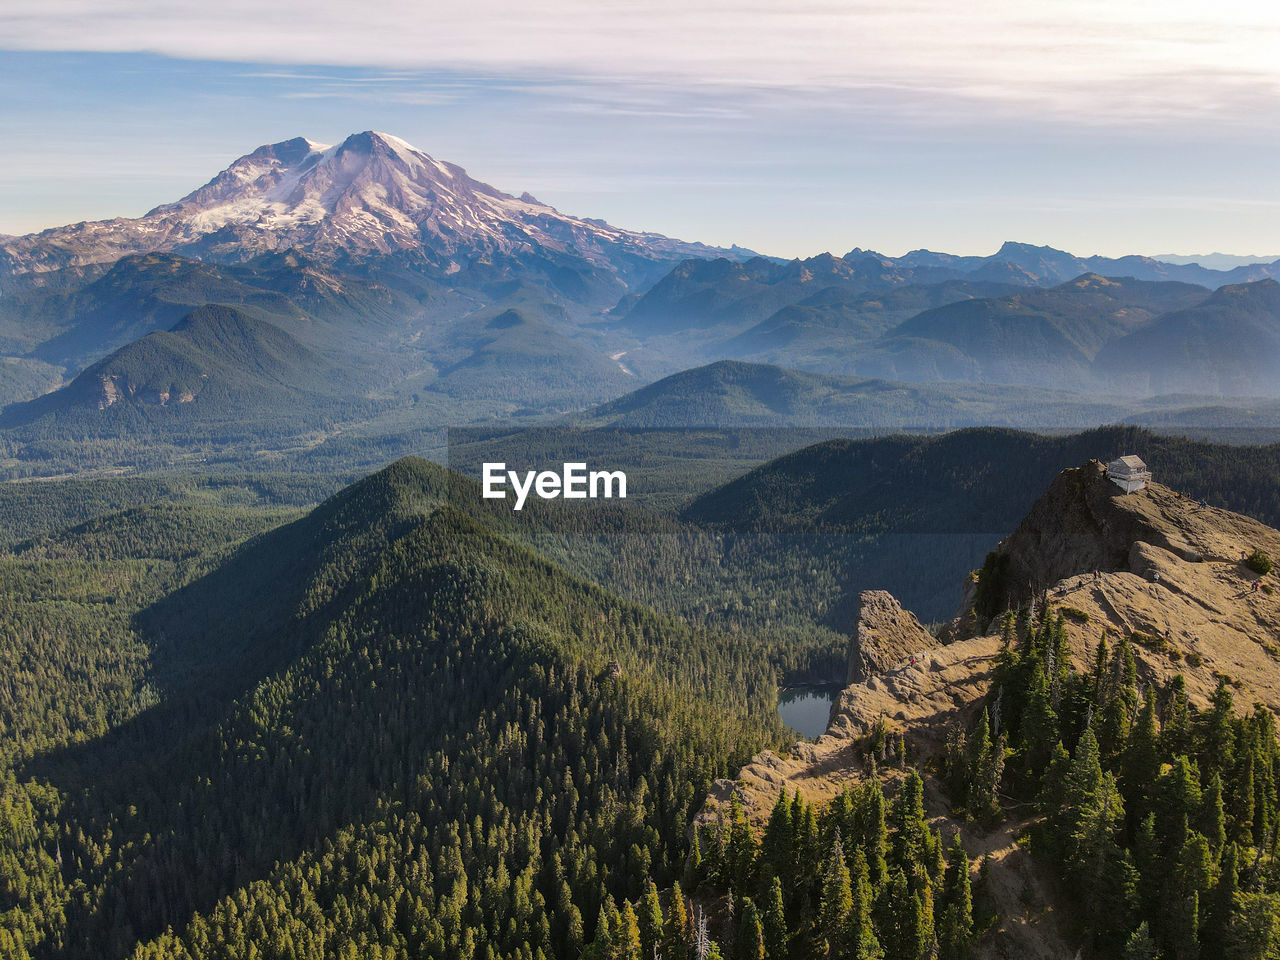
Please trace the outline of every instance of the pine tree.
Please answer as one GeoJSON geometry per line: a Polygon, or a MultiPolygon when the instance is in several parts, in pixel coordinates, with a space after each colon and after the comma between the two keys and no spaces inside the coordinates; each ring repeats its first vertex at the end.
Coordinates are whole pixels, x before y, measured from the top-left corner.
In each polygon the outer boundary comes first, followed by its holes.
{"type": "Polygon", "coordinates": [[[687,885],[696,892],[701,885],[707,878],[701,843],[702,830],[695,826],[692,831],[692,836],[684,874],[684,878],[687,885]]]}
{"type": "Polygon", "coordinates": [[[1226,819],[1223,801],[1222,779],[1218,772],[1213,772],[1207,788],[1202,794],[1201,807],[1197,821],[1197,828],[1206,838],[1212,851],[1217,855],[1222,849],[1226,840],[1226,819]]]}
{"type": "Polygon", "coordinates": [[[769,960],[786,960],[788,937],[782,883],[776,875],[772,880],[765,904],[765,912],[762,923],[766,955],[769,960]]]}
{"type": "Polygon", "coordinates": [[[763,926],[757,907],[750,898],[743,900],[737,913],[737,926],[734,950],[734,960],[766,960],[766,949],[763,926]]]}
{"type": "Polygon", "coordinates": [[[1149,813],[1143,819],[1135,833],[1132,847],[1134,863],[1138,878],[1136,892],[1141,911],[1145,916],[1156,916],[1164,878],[1162,866],[1162,852],[1157,838],[1154,813],[1149,813]]]}
{"type": "Polygon", "coordinates": [[[973,909],[969,870],[970,864],[962,844],[959,833],[955,833],[949,853],[946,878],[941,903],[941,913],[938,924],[939,960],[964,960],[968,957],[973,934],[973,909]]]}
{"type": "Polygon", "coordinates": [[[1002,732],[993,745],[980,756],[975,767],[973,783],[970,790],[971,802],[971,812],[976,819],[988,822],[994,822],[1002,817],[1002,810],[999,800],[999,788],[1002,782],[1005,759],[1005,736],[1002,732]]]}
{"type": "Polygon", "coordinates": [[[1222,850],[1218,871],[1218,877],[1208,904],[1202,939],[1207,953],[1210,957],[1223,955],[1234,917],[1238,892],[1238,852],[1235,844],[1228,842],[1222,850]]]}
{"type": "Polygon", "coordinates": [[[624,902],[621,912],[621,921],[614,937],[616,956],[619,960],[644,960],[639,925],[636,914],[630,902],[624,902]]]}
{"type": "Polygon", "coordinates": [[[1164,761],[1170,761],[1177,756],[1190,754],[1192,746],[1191,710],[1184,677],[1179,673],[1170,682],[1166,715],[1162,730],[1161,743],[1164,761]]]}
{"type": "Polygon", "coordinates": [[[990,712],[985,706],[969,740],[968,767],[965,780],[965,792],[967,807],[971,816],[978,818],[984,815],[979,812],[989,810],[988,797],[979,797],[981,771],[989,767],[993,750],[990,731],[990,712]]]}
{"type": "Polygon", "coordinates": [[[1028,685],[1027,700],[1020,729],[1023,779],[1028,784],[1035,783],[1051,761],[1055,744],[1059,741],[1058,718],[1052,705],[1048,679],[1038,661],[1033,668],[1028,685]]]}
{"type": "Polygon", "coordinates": [[[1140,820],[1150,808],[1149,796],[1160,772],[1160,747],[1156,719],[1156,706],[1154,692],[1148,689],[1137,719],[1132,728],[1125,749],[1121,770],[1121,784],[1127,807],[1132,815],[1140,820]]]}
{"type": "Polygon", "coordinates": [[[1092,688],[1091,695],[1092,702],[1097,709],[1102,708],[1108,701],[1110,692],[1109,687],[1109,652],[1105,637],[1100,639],[1096,649],[1091,677],[1092,688]]]}
{"type": "Polygon", "coordinates": [[[735,793],[732,799],[730,806],[726,885],[736,894],[744,896],[754,890],[754,877],[756,857],[756,840],[741,803],[735,793]]]}
{"type": "Polygon", "coordinates": [[[890,839],[893,867],[906,872],[913,869],[923,858],[929,847],[930,833],[923,806],[923,782],[917,772],[913,769],[908,772],[893,806],[893,822],[895,830],[890,839]]]}
{"type": "Polygon", "coordinates": [[[1166,910],[1167,921],[1163,926],[1166,951],[1173,960],[1195,960],[1199,955],[1198,939],[1201,921],[1201,905],[1210,888],[1212,877],[1212,861],[1207,840],[1199,833],[1192,831],[1187,834],[1184,844],[1178,852],[1168,887],[1166,910]]]}
{"type": "Polygon", "coordinates": [[[1199,768],[1207,775],[1225,770],[1230,770],[1234,763],[1235,719],[1231,689],[1225,677],[1220,677],[1208,711],[1203,717],[1204,728],[1199,756],[1199,768]]]}
{"type": "Polygon", "coordinates": [[[1104,759],[1111,760],[1120,754],[1129,736],[1131,724],[1137,711],[1138,701],[1136,682],[1136,667],[1129,638],[1122,638],[1116,647],[1110,661],[1109,676],[1102,685],[1103,694],[1095,702],[1098,708],[1097,733],[1101,753],[1104,759]]]}
{"type": "Polygon", "coordinates": [[[1071,758],[1063,744],[1059,742],[1054,747],[1050,762],[1042,779],[1040,792],[1037,801],[1040,811],[1046,813],[1058,815],[1064,805],[1066,780],[1071,766],[1071,758]]]}
{"type": "Polygon", "coordinates": [[[1123,960],[1159,960],[1159,955],[1156,943],[1149,932],[1148,924],[1144,921],[1138,927],[1129,938],[1124,950],[1123,960]]]}
{"type": "Polygon", "coordinates": [[[853,904],[850,873],[846,863],[841,840],[837,835],[823,871],[823,882],[818,921],[821,931],[827,942],[826,957],[842,960],[848,956],[848,923],[853,904]]]}
{"type": "Polygon", "coordinates": [[[937,954],[937,944],[933,906],[933,890],[927,874],[922,870],[917,873],[914,891],[911,898],[910,928],[907,932],[907,942],[912,960],[932,960],[937,954]]]}
{"type": "Polygon", "coordinates": [[[781,790],[772,810],[764,831],[761,852],[764,864],[772,876],[780,878],[789,884],[793,881],[794,853],[794,832],[791,819],[791,805],[788,801],[785,790],[781,790]]]}
{"type": "Polygon", "coordinates": [[[872,918],[873,892],[867,860],[861,849],[855,851],[850,875],[851,891],[851,905],[848,923],[848,956],[854,960],[873,960],[881,955],[880,945],[877,939],[872,918]]]}
{"type": "Polygon", "coordinates": [[[675,883],[672,888],[667,912],[662,951],[663,960],[691,960],[693,952],[694,934],[694,926],[687,902],[679,883],[675,883]]]}
{"type": "Polygon", "coordinates": [[[878,888],[884,881],[888,872],[886,859],[888,847],[888,833],[886,819],[886,803],[881,783],[873,768],[870,777],[858,787],[855,797],[855,817],[859,826],[858,845],[865,853],[870,880],[873,886],[878,888]]]}
{"type": "Polygon", "coordinates": [[[642,956],[648,960],[653,956],[655,946],[661,944],[664,928],[664,919],[657,887],[650,878],[646,895],[640,900],[637,918],[639,927],[641,952],[642,956]]]}
{"type": "Polygon", "coordinates": [[[1197,773],[1187,757],[1180,756],[1175,758],[1169,769],[1160,778],[1156,787],[1156,807],[1159,836],[1166,849],[1176,854],[1184,845],[1189,827],[1198,817],[1202,804],[1202,799],[1197,773]]]}
{"type": "Polygon", "coordinates": [[[1079,744],[1064,786],[1064,807],[1060,817],[1054,818],[1063,843],[1060,851],[1067,874],[1089,917],[1091,938],[1099,949],[1118,949],[1123,942],[1120,938],[1127,932],[1136,891],[1137,877],[1129,856],[1118,843],[1117,835],[1124,816],[1123,804],[1114,775],[1102,772],[1097,743],[1091,729],[1087,729],[1079,744]]]}

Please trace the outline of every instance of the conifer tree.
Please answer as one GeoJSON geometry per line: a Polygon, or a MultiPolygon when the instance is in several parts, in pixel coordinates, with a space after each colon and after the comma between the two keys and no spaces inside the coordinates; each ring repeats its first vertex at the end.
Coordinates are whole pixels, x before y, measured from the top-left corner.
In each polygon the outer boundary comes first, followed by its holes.
{"type": "Polygon", "coordinates": [[[1222,850],[1226,840],[1226,818],[1223,797],[1222,779],[1219,773],[1215,771],[1210,778],[1208,786],[1202,793],[1201,806],[1196,824],[1197,828],[1205,837],[1211,849],[1216,855],[1222,850]]]}
{"type": "Polygon", "coordinates": [[[1238,852],[1235,844],[1228,842],[1223,848],[1218,869],[1218,876],[1207,908],[1202,938],[1208,956],[1221,956],[1226,947],[1227,939],[1234,917],[1238,892],[1238,852]]]}
{"type": "Polygon", "coordinates": [[[663,941],[662,955],[664,960],[692,960],[694,937],[694,928],[691,914],[681,887],[677,881],[672,888],[667,913],[663,941]]]}
{"type": "Polygon", "coordinates": [[[886,860],[888,845],[888,833],[886,819],[886,802],[880,780],[873,769],[872,776],[858,786],[855,796],[855,816],[859,826],[858,845],[865,853],[870,881],[873,886],[878,888],[883,882],[888,872],[886,860]]]}
{"type": "Polygon", "coordinates": [[[728,845],[726,855],[727,865],[726,886],[739,895],[745,896],[754,890],[754,878],[756,854],[756,840],[741,803],[735,793],[730,805],[728,845]]]}
{"type": "Polygon", "coordinates": [[[893,818],[894,831],[890,838],[893,867],[904,872],[911,870],[922,860],[929,848],[930,831],[924,812],[923,797],[924,793],[923,782],[914,768],[908,772],[893,806],[893,818]]]}
{"type": "Polygon", "coordinates": [[[1026,783],[1035,783],[1051,761],[1055,744],[1059,741],[1058,718],[1052,704],[1048,680],[1041,665],[1037,661],[1032,670],[1026,695],[1026,703],[1020,728],[1022,747],[1022,776],[1026,783]]]}
{"type": "Polygon", "coordinates": [[[791,819],[791,805],[788,801],[785,790],[781,790],[766,825],[761,846],[764,865],[772,876],[780,878],[788,884],[793,881],[794,853],[794,832],[791,819]]]}
{"type": "Polygon", "coordinates": [[[1143,921],[1128,939],[1123,954],[1123,960],[1160,960],[1157,945],[1150,933],[1147,922],[1143,921]]]}
{"type": "Polygon", "coordinates": [[[1199,752],[1199,768],[1207,775],[1224,770],[1230,770],[1234,762],[1235,730],[1235,717],[1231,690],[1226,677],[1219,677],[1209,710],[1203,716],[1204,730],[1201,739],[1201,748],[1199,752]]]}
{"type": "Polygon", "coordinates": [[[1190,755],[1192,747],[1191,710],[1184,677],[1179,673],[1171,681],[1161,739],[1163,759],[1167,762],[1180,755],[1190,755]]]}
{"type": "Polygon", "coordinates": [[[848,924],[853,905],[850,873],[846,863],[841,839],[837,836],[824,866],[822,891],[818,920],[821,932],[827,943],[826,957],[843,960],[848,956],[848,924]]]}
{"type": "Polygon", "coordinates": [[[1140,820],[1150,808],[1149,797],[1160,773],[1160,746],[1156,720],[1156,705],[1154,692],[1149,689],[1145,696],[1137,719],[1132,728],[1126,745],[1122,764],[1121,783],[1127,807],[1132,815],[1140,820]]]}
{"type": "Polygon", "coordinates": [[[775,876],[771,881],[770,888],[765,901],[765,910],[762,922],[766,954],[769,960],[785,960],[787,953],[788,936],[782,884],[779,878],[775,876]]]}
{"type": "Polygon", "coordinates": [[[854,854],[850,873],[851,895],[851,905],[848,923],[848,955],[854,960],[874,960],[881,955],[881,948],[875,932],[872,916],[873,892],[867,859],[859,848],[854,854]]]}
{"type": "Polygon", "coordinates": [[[654,947],[660,944],[664,931],[664,920],[658,891],[655,883],[650,878],[645,896],[640,901],[637,915],[640,937],[641,955],[647,959],[653,957],[654,947]]]}
{"type": "Polygon", "coordinates": [[[615,954],[618,960],[643,960],[643,954],[639,924],[636,914],[630,902],[625,902],[620,912],[621,920],[614,939],[615,943],[615,954]]]}
{"type": "Polygon", "coordinates": [[[766,949],[763,926],[757,907],[749,897],[742,901],[737,913],[737,925],[734,950],[734,960],[766,960],[766,949]]]}
{"type": "Polygon", "coordinates": [[[939,960],[967,960],[973,935],[973,906],[969,871],[970,865],[958,832],[953,839],[949,853],[946,878],[941,900],[941,911],[938,923],[939,960]]]}

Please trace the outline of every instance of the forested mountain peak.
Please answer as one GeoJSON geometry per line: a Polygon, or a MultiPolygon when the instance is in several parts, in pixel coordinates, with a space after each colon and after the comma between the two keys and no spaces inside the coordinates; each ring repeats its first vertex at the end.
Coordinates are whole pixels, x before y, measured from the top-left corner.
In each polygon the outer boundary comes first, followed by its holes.
{"type": "Polygon", "coordinates": [[[121,348],[84,371],[65,389],[11,409],[16,417],[77,406],[104,410],[119,402],[162,406],[214,402],[250,405],[262,403],[268,396],[281,393],[331,395],[353,389],[348,376],[277,326],[231,306],[209,304],[189,312],[168,331],[157,331],[121,348]]]}

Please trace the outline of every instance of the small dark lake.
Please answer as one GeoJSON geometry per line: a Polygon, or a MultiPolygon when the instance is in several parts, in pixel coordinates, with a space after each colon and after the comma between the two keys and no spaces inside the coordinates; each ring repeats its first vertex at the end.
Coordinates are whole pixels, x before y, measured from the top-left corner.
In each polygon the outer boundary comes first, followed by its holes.
{"type": "Polygon", "coordinates": [[[825,733],[829,720],[831,705],[838,697],[840,690],[837,686],[800,686],[781,689],[778,694],[778,713],[785,724],[805,736],[814,739],[825,733]]]}

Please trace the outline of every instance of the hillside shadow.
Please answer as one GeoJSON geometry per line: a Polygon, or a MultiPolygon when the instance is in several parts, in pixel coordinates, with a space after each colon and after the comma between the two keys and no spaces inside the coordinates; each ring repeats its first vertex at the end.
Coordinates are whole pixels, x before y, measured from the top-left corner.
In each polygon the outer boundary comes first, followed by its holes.
{"type": "MultiPolygon", "coordinates": [[[[382,668],[346,648],[324,654],[337,660],[331,675],[309,653],[332,634],[331,625],[366,592],[379,551],[344,552],[339,561],[346,578],[322,591],[316,584],[332,574],[332,555],[316,536],[332,532],[329,516],[316,523],[307,518],[252,540],[215,569],[137,614],[133,625],[152,647],[150,679],[163,700],[96,740],[51,751],[24,764],[19,776],[40,778],[64,795],[60,822],[85,826],[85,833],[59,841],[65,876],[102,893],[68,918],[67,942],[57,957],[124,958],[133,946],[214,907],[221,898],[301,855],[337,828],[366,820],[380,797],[408,790],[407,767],[360,767],[365,744],[343,737],[343,713],[363,717],[408,716],[415,688],[407,684],[389,692],[376,683],[345,683],[343,679],[382,668]],[[102,856],[102,847],[131,850],[114,866],[116,854],[102,856]],[[306,674],[310,682],[295,687],[281,678],[306,674]],[[264,721],[262,713],[276,710],[289,720],[264,721]],[[279,695],[254,696],[268,684],[277,685],[279,695]]],[[[427,753],[434,739],[470,722],[470,710],[459,709],[448,720],[425,729],[401,728],[399,734],[427,753]]],[[[404,596],[397,586],[395,606],[409,619],[422,611],[422,592],[404,596]]],[[[414,525],[406,519],[383,526],[379,538],[395,539],[414,525]]],[[[397,647],[386,659],[420,656],[412,647],[397,647]]],[[[458,691],[459,702],[479,694],[458,691]]],[[[412,588],[430,587],[419,578],[412,588]]]]}

